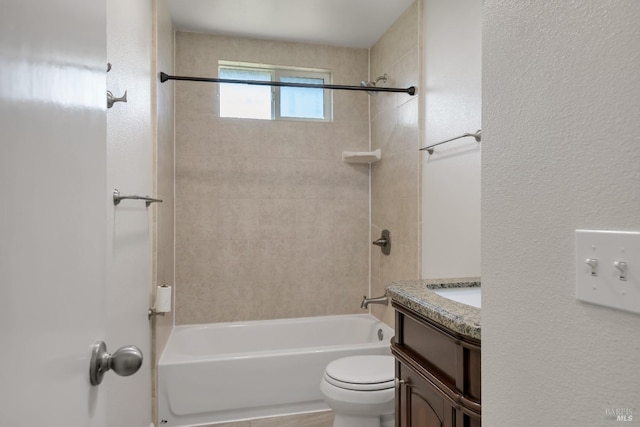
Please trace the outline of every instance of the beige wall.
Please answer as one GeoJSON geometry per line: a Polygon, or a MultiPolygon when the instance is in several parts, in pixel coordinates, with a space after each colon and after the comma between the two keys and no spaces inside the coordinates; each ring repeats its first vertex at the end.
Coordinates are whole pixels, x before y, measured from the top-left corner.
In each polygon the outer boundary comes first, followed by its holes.
{"type": "MultiPolygon", "coordinates": [[[[368,150],[368,95],[358,92],[334,91],[334,122],[328,123],[218,118],[217,84],[176,82],[176,324],[185,324],[353,313],[360,313],[360,300],[368,291],[369,261],[369,165],[347,165],[340,160],[342,150],[368,150]]],[[[218,59],[333,70],[333,83],[356,85],[368,76],[368,50],[223,37],[180,32],[176,36],[176,75],[217,76],[218,59]]]]}
{"type": "Polygon", "coordinates": [[[483,5],[483,109],[482,188],[482,368],[483,425],[495,427],[522,426],[600,426],[620,424],[606,417],[606,410],[631,409],[634,423],[640,415],[640,371],[638,365],[640,346],[640,316],[580,302],[575,297],[576,263],[574,237],[575,229],[640,231],[640,152],[638,145],[640,130],[640,30],[640,1],[548,1],[543,8],[535,2],[514,2],[510,0],[489,0],[483,5]]]}
{"type": "MultiPolygon", "coordinates": [[[[153,204],[154,208],[154,294],[155,286],[164,284],[173,285],[174,281],[174,108],[174,82],[160,83],[158,79],[153,79],[154,91],[153,90],[155,114],[155,144],[154,151],[155,193],[164,203],[153,204]]],[[[173,70],[173,28],[165,0],[157,0],[153,2],[154,12],[153,45],[155,71],[152,75],[157,75],[161,71],[171,74],[173,70]]],[[[166,344],[173,325],[173,313],[153,317],[153,344],[154,350],[152,378],[154,382],[152,390],[153,396],[153,419],[156,420],[156,396],[157,362],[166,344]]]]}
{"type": "MultiPolygon", "coordinates": [[[[371,292],[374,297],[384,294],[386,285],[393,280],[419,278],[419,246],[420,236],[419,213],[419,172],[420,154],[419,107],[421,88],[417,87],[418,97],[405,94],[382,94],[371,98],[371,141],[372,149],[382,148],[382,160],[372,165],[372,206],[371,231],[373,239],[379,237],[382,229],[387,229],[391,232],[392,247],[390,256],[383,255],[377,248],[373,248],[371,254],[371,292]]],[[[385,86],[398,87],[418,86],[420,57],[419,39],[420,31],[420,1],[415,1],[371,49],[371,75],[373,79],[387,72],[388,80],[385,86]]],[[[388,323],[393,325],[393,308],[372,304],[372,313],[388,323]]]]}

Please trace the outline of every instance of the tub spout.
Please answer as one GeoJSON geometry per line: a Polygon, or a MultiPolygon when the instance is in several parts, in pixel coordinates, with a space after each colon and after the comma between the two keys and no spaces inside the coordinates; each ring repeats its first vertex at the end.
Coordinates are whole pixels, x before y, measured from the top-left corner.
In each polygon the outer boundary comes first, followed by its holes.
{"type": "Polygon", "coordinates": [[[389,297],[385,295],[384,296],[373,298],[367,298],[365,295],[361,304],[361,308],[363,309],[367,309],[369,304],[381,304],[388,305],[389,301],[389,297]]]}

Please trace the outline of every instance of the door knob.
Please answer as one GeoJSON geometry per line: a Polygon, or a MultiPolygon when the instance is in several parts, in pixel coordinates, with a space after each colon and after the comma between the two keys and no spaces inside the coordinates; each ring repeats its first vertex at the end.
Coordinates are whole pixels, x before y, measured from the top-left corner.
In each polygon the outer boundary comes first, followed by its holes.
{"type": "Polygon", "coordinates": [[[132,345],[122,347],[112,354],[107,353],[106,343],[100,341],[92,347],[92,354],[90,362],[90,381],[92,385],[99,385],[102,381],[104,375],[107,371],[112,370],[120,376],[128,376],[137,372],[141,366],[143,361],[143,355],[139,348],[132,345]]]}

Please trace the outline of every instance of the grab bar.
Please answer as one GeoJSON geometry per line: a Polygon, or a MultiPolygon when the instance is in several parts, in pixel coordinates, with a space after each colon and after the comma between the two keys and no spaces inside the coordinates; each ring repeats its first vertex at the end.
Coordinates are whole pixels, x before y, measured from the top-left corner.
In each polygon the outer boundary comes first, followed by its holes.
{"type": "Polygon", "coordinates": [[[419,151],[423,151],[426,150],[430,155],[434,153],[434,151],[433,147],[435,147],[439,145],[459,139],[467,137],[474,137],[475,141],[479,143],[481,140],[481,130],[479,130],[472,134],[470,133],[466,133],[462,135],[443,141],[426,147],[420,148],[419,151]]]}
{"type": "Polygon", "coordinates": [[[160,203],[164,200],[148,197],[150,196],[127,195],[121,195],[118,189],[113,189],[113,199],[114,205],[118,205],[121,201],[126,199],[135,200],[144,200],[147,208],[154,202],[160,203]]]}

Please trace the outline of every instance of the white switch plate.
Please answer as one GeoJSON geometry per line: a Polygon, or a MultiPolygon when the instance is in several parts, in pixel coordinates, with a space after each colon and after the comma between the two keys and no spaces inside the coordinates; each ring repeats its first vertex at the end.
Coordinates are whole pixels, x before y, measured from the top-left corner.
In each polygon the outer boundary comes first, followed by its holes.
{"type": "Polygon", "coordinates": [[[582,301],[640,314],[640,232],[624,232],[581,230],[576,230],[575,234],[576,244],[576,298],[582,301]],[[625,280],[620,278],[622,271],[616,267],[614,263],[626,263],[625,280]],[[588,260],[597,260],[589,265],[588,260]]]}

